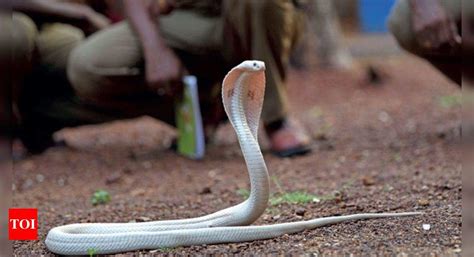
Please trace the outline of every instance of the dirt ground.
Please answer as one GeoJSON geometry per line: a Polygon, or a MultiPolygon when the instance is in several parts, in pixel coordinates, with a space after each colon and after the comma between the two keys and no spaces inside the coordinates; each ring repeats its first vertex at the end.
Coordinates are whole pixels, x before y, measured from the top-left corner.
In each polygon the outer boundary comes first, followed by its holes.
{"type": "MultiPolygon", "coordinates": [[[[340,72],[323,70],[291,71],[288,82],[293,115],[313,135],[312,154],[290,159],[278,159],[266,151],[267,145],[263,138],[264,155],[272,180],[272,193],[277,194],[299,191],[322,197],[308,203],[283,203],[271,206],[255,224],[267,224],[362,212],[403,211],[423,211],[423,215],[417,217],[362,221],[339,224],[267,240],[234,244],[208,245],[158,249],[138,253],[205,254],[231,253],[235,254],[324,253],[366,255],[370,253],[389,254],[399,253],[457,255],[461,254],[461,153],[459,129],[461,122],[461,109],[457,100],[461,91],[424,62],[408,56],[362,60],[362,67],[369,62],[383,73],[384,82],[380,84],[367,83],[363,67],[354,72],[340,72]]],[[[50,254],[43,244],[47,231],[54,226],[80,222],[122,222],[185,218],[203,215],[235,204],[243,200],[242,194],[249,184],[244,163],[233,132],[228,125],[220,128],[203,161],[188,160],[166,149],[173,133],[149,118],[141,118],[137,120],[67,131],[61,134],[73,146],[53,148],[43,154],[18,161],[15,165],[14,192],[14,207],[37,207],[39,211],[39,241],[14,242],[15,255],[31,255],[50,254]],[[110,203],[95,206],[91,205],[91,195],[98,189],[107,190],[111,196],[110,203]]]]}

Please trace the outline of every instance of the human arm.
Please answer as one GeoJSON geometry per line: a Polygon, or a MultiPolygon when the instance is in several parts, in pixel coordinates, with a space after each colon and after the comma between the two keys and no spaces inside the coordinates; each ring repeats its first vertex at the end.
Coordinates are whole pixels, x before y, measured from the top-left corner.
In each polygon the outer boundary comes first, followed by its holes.
{"type": "MultiPolygon", "coordinates": [[[[163,87],[169,82],[180,82],[183,69],[180,61],[171,48],[167,46],[159,31],[159,17],[162,13],[160,9],[155,7],[150,7],[145,0],[124,0],[125,13],[132,27],[135,31],[138,37],[143,50],[145,65],[145,78],[150,88],[156,91],[163,91],[163,87]]],[[[178,83],[172,83],[176,88],[178,83]]],[[[171,91],[175,91],[175,88],[171,88],[171,91]]]]}
{"type": "Polygon", "coordinates": [[[31,17],[35,20],[41,22],[62,22],[77,26],[89,34],[104,28],[110,25],[110,21],[104,16],[94,11],[93,9],[86,5],[74,3],[56,1],[52,0],[16,0],[10,2],[10,8],[15,11],[23,12],[31,17]]]}

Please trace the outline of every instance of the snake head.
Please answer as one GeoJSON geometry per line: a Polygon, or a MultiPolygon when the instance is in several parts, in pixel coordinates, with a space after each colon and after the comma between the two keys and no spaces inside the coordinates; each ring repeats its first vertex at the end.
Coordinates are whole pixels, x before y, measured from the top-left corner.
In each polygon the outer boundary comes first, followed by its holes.
{"type": "Polygon", "coordinates": [[[248,60],[243,62],[236,67],[235,68],[244,70],[245,71],[256,72],[265,70],[265,63],[261,61],[255,60],[248,60]]]}

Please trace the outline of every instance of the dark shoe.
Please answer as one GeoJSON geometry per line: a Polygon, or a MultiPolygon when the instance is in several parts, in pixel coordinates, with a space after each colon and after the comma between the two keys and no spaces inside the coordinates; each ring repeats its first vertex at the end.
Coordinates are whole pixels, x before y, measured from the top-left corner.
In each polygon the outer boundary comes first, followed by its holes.
{"type": "Polygon", "coordinates": [[[298,155],[303,155],[309,153],[311,149],[309,145],[310,141],[309,138],[301,128],[296,124],[292,122],[285,120],[280,120],[282,121],[273,122],[265,126],[266,131],[270,142],[271,148],[272,153],[279,157],[290,157],[298,155]]]}

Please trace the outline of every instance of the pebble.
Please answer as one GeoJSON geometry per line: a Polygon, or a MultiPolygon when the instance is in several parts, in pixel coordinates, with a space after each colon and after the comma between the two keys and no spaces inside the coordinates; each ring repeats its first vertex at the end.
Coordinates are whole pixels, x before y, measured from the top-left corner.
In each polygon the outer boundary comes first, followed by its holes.
{"type": "Polygon", "coordinates": [[[28,179],[23,183],[22,188],[23,189],[28,189],[34,185],[32,184],[34,184],[32,179],[28,179]]]}
{"type": "Polygon", "coordinates": [[[362,178],[362,182],[364,186],[370,186],[375,184],[375,179],[371,176],[365,176],[362,178]]]}
{"type": "Polygon", "coordinates": [[[273,220],[277,220],[280,219],[281,215],[276,215],[272,217],[273,220]]]}
{"type": "Polygon", "coordinates": [[[137,222],[146,222],[151,221],[151,218],[142,216],[143,217],[139,217],[134,220],[137,222]]]}
{"type": "Polygon", "coordinates": [[[391,121],[391,117],[390,116],[387,112],[383,111],[379,113],[378,116],[379,121],[383,122],[384,123],[389,123],[391,121]]]}
{"type": "Polygon", "coordinates": [[[217,173],[217,170],[215,169],[213,169],[208,172],[208,176],[212,178],[216,177],[217,173]]]}
{"type": "Polygon", "coordinates": [[[342,192],[341,191],[337,191],[337,190],[333,192],[333,196],[336,202],[338,203],[342,201],[343,201],[344,196],[342,192]]]}
{"type": "Polygon", "coordinates": [[[40,174],[37,174],[36,177],[37,182],[39,183],[43,182],[45,178],[44,175],[40,174]]]}
{"type": "Polygon", "coordinates": [[[62,187],[63,186],[65,185],[65,179],[61,178],[59,178],[57,182],[58,185],[62,187]]]}
{"type": "Polygon", "coordinates": [[[115,172],[111,174],[106,178],[105,182],[107,185],[117,183],[115,182],[119,182],[122,176],[121,172],[115,172]]]}
{"type": "Polygon", "coordinates": [[[130,194],[135,197],[137,196],[141,196],[145,195],[145,190],[143,188],[140,188],[132,190],[130,194]]]}
{"type": "Polygon", "coordinates": [[[423,230],[427,231],[431,229],[431,225],[429,224],[423,224],[422,226],[423,230]]]}
{"type": "Polygon", "coordinates": [[[296,214],[296,215],[300,216],[304,216],[305,212],[306,212],[305,208],[297,208],[295,212],[296,214]]]}
{"type": "Polygon", "coordinates": [[[296,216],[298,215],[294,216],[294,220],[301,220],[305,217],[301,216],[296,216]]]}
{"type": "Polygon", "coordinates": [[[419,199],[418,202],[419,205],[424,206],[428,206],[430,204],[429,200],[425,199],[419,199]]]}

